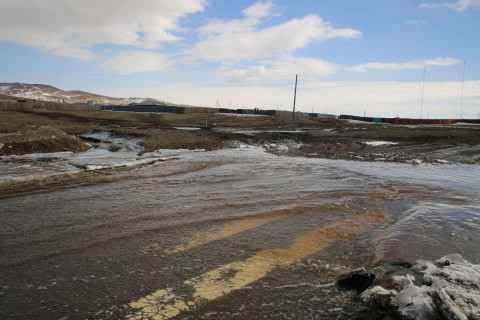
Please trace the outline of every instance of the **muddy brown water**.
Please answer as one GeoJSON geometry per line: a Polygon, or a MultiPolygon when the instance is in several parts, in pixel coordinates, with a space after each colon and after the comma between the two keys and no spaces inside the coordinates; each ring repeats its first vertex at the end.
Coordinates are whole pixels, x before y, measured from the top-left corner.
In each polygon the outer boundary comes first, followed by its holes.
{"type": "Polygon", "coordinates": [[[339,276],[361,267],[369,268],[390,261],[414,262],[418,259],[436,259],[445,254],[458,253],[471,262],[480,263],[480,181],[480,168],[476,165],[420,165],[354,162],[274,156],[258,148],[249,147],[208,152],[183,152],[174,159],[128,170],[113,170],[98,184],[71,186],[62,188],[62,179],[57,179],[55,188],[46,188],[33,194],[13,196],[1,199],[0,319],[235,319],[271,318],[278,319],[340,319],[361,317],[365,307],[355,292],[341,291],[334,285],[339,276]]]}

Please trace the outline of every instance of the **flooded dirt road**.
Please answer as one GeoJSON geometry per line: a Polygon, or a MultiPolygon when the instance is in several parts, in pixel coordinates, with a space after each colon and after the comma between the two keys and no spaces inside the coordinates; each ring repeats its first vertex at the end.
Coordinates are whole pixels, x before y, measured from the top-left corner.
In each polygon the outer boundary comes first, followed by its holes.
{"type": "Polygon", "coordinates": [[[159,161],[123,170],[111,169],[74,174],[69,171],[52,180],[39,178],[25,195],[20,190],[1,199],[0,319],[235,319],[269,318],[280,319],[340,319],[361,317],[365,307],[355,292],[339,290],[334,283],[339,277],[357,268],[368,268],[392,261],[414,262],[418,259],[436,259],[445,254],[458,253],[473,263],[480,263],[480,183],[480,171],[477,165],[449,165],[374,163],[275,156],[258,147],[246,147],[205,152],[178,151],[159,161]]]}

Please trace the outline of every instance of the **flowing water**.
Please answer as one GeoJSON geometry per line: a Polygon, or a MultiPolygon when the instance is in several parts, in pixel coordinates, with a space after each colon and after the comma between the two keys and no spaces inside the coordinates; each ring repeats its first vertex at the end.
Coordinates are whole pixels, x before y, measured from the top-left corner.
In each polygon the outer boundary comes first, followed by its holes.
{"type": "Polygon", "coordinates": [[[158,319],[179,318],[246,319],[259,318],[316,319],[357,318],[365,307],[355,292],[339,290],[334,284],[337,278],[357,268],[369,268],[393,261],[435,260],[446,254],[457,253],[472,263],[480,263],[480,168],[476,165],[430,165],[354,162],[278,156],[267,153],[260,147],[245,147],[207,152],[177,151],[160,151],[138,158],[127,153],[120,156],[138,166],[129,168],[113,166],[108,169],[86,172],[68,164],[86,160],[80,155],[58,154],[50,161],[7,158],[1,161],[2,176],[0,187],[15,185],[25,189],[0,199],[1,256],[0,267],[0,319],[158,319]],[[37,188],[26,188],[34,183],[37,188]]]}

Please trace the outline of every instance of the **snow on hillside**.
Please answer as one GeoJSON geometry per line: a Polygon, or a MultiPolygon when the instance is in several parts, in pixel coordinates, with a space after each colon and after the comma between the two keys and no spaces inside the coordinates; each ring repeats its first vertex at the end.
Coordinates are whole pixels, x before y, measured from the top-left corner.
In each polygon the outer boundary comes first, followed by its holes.
{"type": "Polygon", "coordinates": [[[22,98],[38,100],[55,102],[78,103],[85,103],[86,101],[93,100],[99,103],[124,104],[124,99],[113,98],[76,90],[66,91],[60,89],[49,85],[37,84],[11,83],[0,83],[0,94],[22,98]]]}
{"type": "Polygon", "coordinates": [[[27,99],[64,103],[85,103],[90,100],[95,101],[100,104],[127,104],[134,103],[138,104],[143,103],[158,103],[159,100],[148,98],[142,98],[138,97],[130,98],[117,98],[100,95],[78,90],[65,91],[49,85],[39,84],[11,83],[0,83],[0,95],[4,95],[27,99]]]}

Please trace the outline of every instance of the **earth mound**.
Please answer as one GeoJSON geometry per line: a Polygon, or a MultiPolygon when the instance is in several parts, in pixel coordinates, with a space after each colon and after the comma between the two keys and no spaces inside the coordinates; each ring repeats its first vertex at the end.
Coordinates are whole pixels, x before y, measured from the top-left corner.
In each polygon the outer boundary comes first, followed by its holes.
{"type": "Polygon", "coordinates": [[[70,136],[62,130],[50,127],[42,127],[38,129],[28,129],[16,132],[0,134],[0,156],[15,155],[20,155],[36,153],[47,153],[71,151],[72,152],[79,152],[89,150],[90,146],[70,136]]]}

